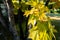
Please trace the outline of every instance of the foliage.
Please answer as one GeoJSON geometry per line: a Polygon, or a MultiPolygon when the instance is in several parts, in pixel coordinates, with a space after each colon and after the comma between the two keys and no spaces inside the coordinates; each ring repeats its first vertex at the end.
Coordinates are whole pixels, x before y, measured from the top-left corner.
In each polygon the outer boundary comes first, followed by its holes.
{"type": "Polygon", "coordinates": [[[12,1],[14,8],[14,14],[17,15],[18,10],[20,6],[19,3],[19,1],[17,0],[12,0],[12,1]]]}
{"type": "Polygon", "coordinates": [[[60,7],[60,0],[50,0],[51,2],[55,2],[55,5],[53,5],[53,8],[57,8],[56,9],[60,7]]]}
{"type": "Polygon", "coordinates": [[[28,24],[29,25],[33,24],[32,25],[32,27],[33,28],[29,29],[29,34],[28,38],[31,38],[33,40],[54,40],[52,39],[54,36],[55,40],[56,40],[54,33],[55,32],[57,31],[54,29],[54,25],[53,27],[50,21],[50,19],[47,15],[46,17],[46,13],[50,12],[49,11],[48,7],[44,5],[44,2],[43,1],[33,0],[26,1],[24,0],[21,1],[20,4],[19,3],[15,2],[18,4],[20,5],[19,6],[15,5],[14,1],[16,0],[14,0],[12,1],[15,7],[13,8],[17,8],[15,9],[21,8],[21,9],[24,13],[25,11],[24,16],[28,17],[29,15],[28,24]],[[28,5],[32,6],[31,7],[31,10],[28,10],[28,5]]]}

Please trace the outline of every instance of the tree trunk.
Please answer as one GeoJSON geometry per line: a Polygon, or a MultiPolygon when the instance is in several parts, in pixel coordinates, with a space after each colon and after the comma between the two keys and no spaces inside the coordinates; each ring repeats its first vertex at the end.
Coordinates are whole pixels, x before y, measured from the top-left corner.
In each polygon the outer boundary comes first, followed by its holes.
{"type": "Polygon", "coordinates": [[[15,24],[15,22],[13,12],[13,7],[12,0],[5,0],[5,4],[7,5],[8,14],[9,24],[9,29],[12,34],[13,32],[13,40],[20,40],[19,36],[18,35],[17,30],[15,24]]]}

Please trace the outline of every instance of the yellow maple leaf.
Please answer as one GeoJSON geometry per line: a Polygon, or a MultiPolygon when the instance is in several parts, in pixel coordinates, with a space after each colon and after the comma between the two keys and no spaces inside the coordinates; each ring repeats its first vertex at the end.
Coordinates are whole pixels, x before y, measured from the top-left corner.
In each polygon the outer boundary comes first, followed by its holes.
{"type": "Polygon", "coordinates": [[[47,16],[43,13],[39,16],[39,20],[42,21],[47,21],[47,16]]]}

